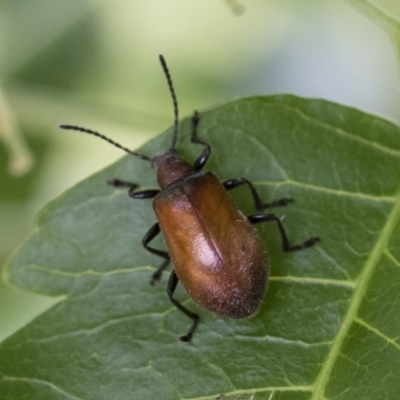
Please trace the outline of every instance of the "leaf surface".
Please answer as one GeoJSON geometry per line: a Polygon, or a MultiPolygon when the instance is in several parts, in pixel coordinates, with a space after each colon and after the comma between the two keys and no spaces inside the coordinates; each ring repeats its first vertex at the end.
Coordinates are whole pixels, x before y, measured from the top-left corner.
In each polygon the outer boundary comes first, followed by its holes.
{"type": "MultiPolygon", "coordinates": [[[[108,187],[105,181],[115,178],[136,182],[143,188],[157,187],[154,174],[147,163],[129,156],[77,185],[47,206],[39,215],[35,231],[9,263],[5,275],[7,281],[21,288],[61,299],[57,304],[0,345],[0,399],[191,399],[317,400],[394,399],[399,391],[400,349],[400,202],[399,187],[400,165],[400,132],[398,127],[386,121],[343,106],[320,100],[305,100],[290,95],[241,99],[201,113],[199,136],[210,144],[213,151],[207,167],[224,180],[236,177],[246,177],[255,183],[263,199],[295,198],[294,204],[273,211],[282,217],[290,240],[294,245],[316,235],[323,240],[311,250],[282,254],[280,238],[275,225],[257,226],[268,248],[271,267],[269,289],[260,311],[254,318],[243,320],[224,319],[201,310],[179,288],[176,298],[201,315],[201,323],[191,343],[185,346],[177,340],[187,330],[191,322],[170,304],[166,294],[167,274],[154,286],[149,285],[150,275],[161,262],[142,247],[141,239],[155,220],[150,200],[131,200],[124,190],[108,187]]],[[[181,122],[178,147],[185,158],[193,162],[203,147],[189,143],[190,118],[181,122]]],[[[152,156],[168,148],[171,136],[170,130],[140,149],[142,153],[152,156]]],[[[255,212],[250,195],[243,186],[231,192],[240,209],[247,214],[255,212]]],[[[156,239],[153,247],[163,247],[162,239],[156,239]]]]}

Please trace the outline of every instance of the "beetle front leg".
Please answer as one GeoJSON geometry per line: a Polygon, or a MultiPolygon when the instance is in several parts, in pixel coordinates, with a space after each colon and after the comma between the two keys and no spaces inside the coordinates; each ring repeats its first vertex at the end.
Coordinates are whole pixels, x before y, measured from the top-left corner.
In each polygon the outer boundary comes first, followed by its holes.
{"type": "Polygon", "coordinates": [[[131,198],[138,199],[143,199],[154,198],[160,191],[161,190],[153,189],[146,190],[140,191],[135,191],[135,190],[139,185],[135,183],[130,182],[117,179],[114,179],[107,182],[110,186],[117,187],[128,187],[129,189],[128,193],[131,198]]]}
{"type": "Polygon", "coordinates": [[[147,245],[161,232],[158,222],[151,227],[142,240],[143,245],[150,253],[155,254],[165,259],[165,260],[160,266],[153,274],[149,284],[153,284],[157,281],[161,279],[162,274],[163,270],[167,267],[170,262],[169,254],[165,251],[156,249],[147,245]]]}
{"type": "Polygon", "coordinates": [[[198,157],[195,162],[193,166],[196,171],[198,171],[202,169],[207,162],[209,157],[211,153],[211,149],[210,145],[203,141],[197,138],[197,130],[199,122],[199,115],[197,111],[194,111],[194,113],[192,117],[192,123],[191,142],[204,145],[205,147],[201,154],[198,157]]]}
{"type": "Polygon", "coordinates": [[[195,330],[196,330],[199,320],[199,315],[189,310],[173,298],[173,295],[179,281],[179,280],[174,270],[172,272],[169,279],[167,290],[167,293],[170,300],[176,308],[177,308],[187,316],[193,321],[191,327],[186,335],[180,337],[181,342],[189,342],[191,339],[195,330]]]}
{"type": "Polygon", "coordinates": [[[235,178],[237,179],[232,179],[225,181],[222,183],[224,187],[227,191],[234,189],[238,187],[246,184],[249,188],[253,199],[254,204],[257,210],[262,210],[268,208],[275,207],[286,206],[294,201],[293,199],[289,198],[284,198],[268,203],[262,203],[259,195],[255,187],[250,181],[245,178],[235,178]]]}
{"type": "Polygon", "coordinates": [[[138,187],[138,184],[131,182],[126,181],[118,179],[114,179],[107,181],[107,184],[114,187],[127,187],[131,190],[133,190],[138,187]]]}
{"type": "Polygon", "coordinates": [[[282,241],[282,249],[285,253],[300,250],[311,247],[316,243],[320,241],[319,237],[312,238],[306,241],[299,245],[293,246],[290,245],[286,232],[284,228],[280,219],[276,215],[272,214],[254,214],[247,217],[249,221],[253,224],[273,221],[277,223],[280,233],[282,241]]]}

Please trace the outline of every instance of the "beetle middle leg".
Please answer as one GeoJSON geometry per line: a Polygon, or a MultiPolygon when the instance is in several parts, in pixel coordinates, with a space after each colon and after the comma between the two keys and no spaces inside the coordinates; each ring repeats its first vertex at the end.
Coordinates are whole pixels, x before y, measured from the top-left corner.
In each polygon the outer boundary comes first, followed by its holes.
{"type": "Polygon", "coordinates": [[[273,214],[254,214],[247,217],[249,221],[253,224],[273,221],[277,223],[280,233],[282,241],[282,249],[285,253],[300,250],[311,247],[316,243],[320,241],[319,237],[312,238],[298,245],[292,246],[290,244],[287,235],[280,218],[273,214]]]}
{"type": "MultiPolygon", "coordinates": [[[[168,253],[164,251],[153,248],[147,245],[152,239],[160,233],[160,228],[158,222],[152,226],[143,238],[142,241],[143,246],[150,252],[159,256],[165,259],[165,260],[156,271],[152,276],[150,282],[152,285],[157,281],[161,279],[162,273],[165,268],[169,265],[170,259],[168,253]]],[[[159,190],[152,189],[140,191],[134,191],[139,186],[135,183],[117,179],[114,179],[107,182],[110,185],[116,187],[128,187],[129,189],[128,193],[131,198],[138,199],[142,199],[153,198],[161,191],[159,190]]]]}
{"type": "Polygon", "coordinates": [[[231,190],[243,185],[248,185],[254,202],[254,204],[257,210],[261,210],[274,207],[286,206],[294,201],[293,199],[289,198],[284,198],[268,203],[262,203],[259,195],[255,187],[248,179],[244,178],[235,178],[237,179],[232,179],[222,182],[222,184],[226,190],[231,190]]]}
{"type": "Polygon", "coordinates": [[[150,282],[152,285],[157,281],[161,279],[162,273],[165,268],[169,265],[170,261],[169,254],[165,251],[153,248],[148,245],[160,232],[160,228],[159,223],[155,223],[149,230],[143,238],[142,241],[143,246],[150,252],[159,256],[165,259],[158,269],[153,274],[150,282]]]}
{"type": "Polygon", "coordinates": [[[180,337],[181,342],[189,342],[191,339],[195,330],[196,330],[199,320],[199,315],[189,310],[172,297],[179,281],[179,280],[174,270],[172,272],[169,279],[167,291],[168,296],[173,305],[177,308],[187,316],[193,321],[191,327],[186,335],[180,337]]]}

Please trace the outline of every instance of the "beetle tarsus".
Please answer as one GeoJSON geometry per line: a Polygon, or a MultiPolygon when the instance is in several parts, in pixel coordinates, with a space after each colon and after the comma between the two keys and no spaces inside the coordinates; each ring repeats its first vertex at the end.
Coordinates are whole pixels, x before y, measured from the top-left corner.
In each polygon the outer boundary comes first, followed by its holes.
{"type": "Polygon", "coordinates": [[[293,246],[289,246],[289,248],[287,248],[285,252],[291,252],[305,249],[309,248],[313,246],[318,242],[320,241],[320,237],[317,237],[309,239],[303,243],[299,245],[293,246]]]}
{"type": "Polygon", "coordinates": [[[136,191],[135,193],[134,189],[130,189],[128,194],[129,194],[130,197],[134,199],[147,199],[154,198],[160,191],[161,190],[153,189],[146,190],[140,191],[136,191]]]}
{"type": "Polygon", "coordinates": [[[156,271],[157,272],[154,272],[150,281],[150,284],[153,285],[158,281],[161,279],[162,273],[167,266],[169,265],[170,261],[169,257],[168,260],[167,258],[156,271]]]}
{"type": "Polygon", "coordinates": [[[184,343],[186,343],[190,342],[191,339],[195,330],[196,330],[199,321],[199,317],[197,314],[193,314],[197,317],[194,320],[192,325],[188,333],[187,334],[180,337],[180,341],[184,343]]]}
{"type": "Polygon", "coordinates": [[[294,203],[294,199],[290,198],[283,198],[274,201],[270,203],[265,204],[263,208],[281,207],[285,207],[286,206],[290,203],[294,203]]]}
{"type": "Polygon", "coordinates": [[[124,187],[130,188],[129,189],[128,193],[131,198],[138,199],[146,199],[153,198],[161,191],[157,189],[151,189],[140,191],[135,191],[139,186],[138,184],[118,179],[113,179],[108,181],[107,180],[107,184],[111,186],[119,188],[124,187]]]}
{"type": "Polygon", "coordinates": [[[131,189],[132,190],[136,189],[139,185],[135,183],[130,182],[118,179],[114,179],[107,181],[107,184],[114,187],[127,187],[131,189]]]}
{"type": "Polygon", "coordinates": [[[291,249],[291,251],[295,250],[299,250],[308,248],[313,246],[322,239],[318,238],[320,237],[314,237],[316,238],[312,238],[297,246],[293,246],[291,249]]]}
{"type": "Polygon", "coordinates": [[[154,284],[160,280],[162,275],[162,271],[157,270],[155,273],[154,272],[149,283],[154,286],[154,284]]]}

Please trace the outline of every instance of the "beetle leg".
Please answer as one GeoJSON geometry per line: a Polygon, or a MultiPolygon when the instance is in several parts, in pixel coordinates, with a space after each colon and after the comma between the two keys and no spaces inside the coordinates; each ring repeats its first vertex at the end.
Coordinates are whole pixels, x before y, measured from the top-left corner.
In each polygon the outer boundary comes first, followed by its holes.
{"type": "Polygon", "coordinates": [[[169,264],[170,262],[170,258],[166,259],[165,260],[156,271],[157,272],[154,272],[150,281],[150,285],[154,285],[154,283],[160,280],[163,272],[169,264]]]}
{"type": "Polygon", "coordinates": [[[226,190],[231,190],[245,184],[250,188],[251,194],[253,198],[254,204],[257,210],[262,210],[268,208],[274,207],[285,206],[294,201],[293,199],[289,198],[284,198],[268,203],[262,203],[258,193],[255,187],[250,181],[245,178],[238,178],[234,179],[230,179],[222,183],[226,190]]]}
{"type": "Polygon", "coordinates": [[[122,180],[118,179],[113,179],[108,181],[107,180],[107,184],[114,187],[127,187],[131,190],[133,190],[138,187],[138,184],[122,180]]]}
{"type": "Polygon", "coordinates": [[[290,244],[285,230],[280,219],[276,215],[272,214],[254,214],[247,217],[249,221],[253,224],[264,222],[268,222],[273,221],[277,223],[280,233],[282,241],[282,248],[285,253],[299,250],[311,247],[321,239],[318,237],[312,238],[300,244],[301,245],[291,246],[290,244]]]}
{"type": "Polygon", "coordinates": [[[201,153],[196,160],[193,166],[196,171],[198,171],[202,169],[207,162],[209,157],[211,153],[211,149],[210,145],[203,141],[197,138],[197,130],[199,122],[199,115],[197,111],[194,111],[194,113],[192,117],[192,123],[191,142],[194,143],[201,144],[205,146],[204,150],[201,153]]]}
{"type": "Polygon", "coordinates": [[[131,198],[136,199],[145,199],[154,198],[160,191],[161,190],[153,189],[152,189],[140,191],[135,192],[134,189],[130,189],[128,193],[131,198]]]}
{"type": "Polygon", "coordinates": [[[139,191],[134,192],[136,191],[135,190],[139,185],[135,183],[125,181],[117,179],[114,179],[109,181],[106,183],[114,187],[128,187],[129,189],[128,193],[131,198],[137,199],[141,199],[154,198],[160,191],[161,190],[154,189],[139,191]]]}
{"type": "Polygon", "coordinates": [[[142,241],[143,246],[147,249],[150,253],[155,254],[165,259],[165,260],[152,276],[150,283],[153,285],[156,281],[160,280],[163,270],[167,267],[170,262],[169,254],[165,251],[152,248],[147,244],[156,237],[160,232],[159,223],[155,223],[149,230],[143,238],[142,241]]]}
{"type": "Polygon", "coordinates": [[[173,298],[173,294],[179,281],[179,280],[174,270],[172,272],[169,279],[167,290],[167,293],[170,300],[176,308],[177,308],[187,316],[193,321],[191,327],[186,335],[180,337],[181,342],[189,342],[191,339],[195,330],[196,330],[199,320],[199,315],[190,311],[177,301],[173,298]]]}

